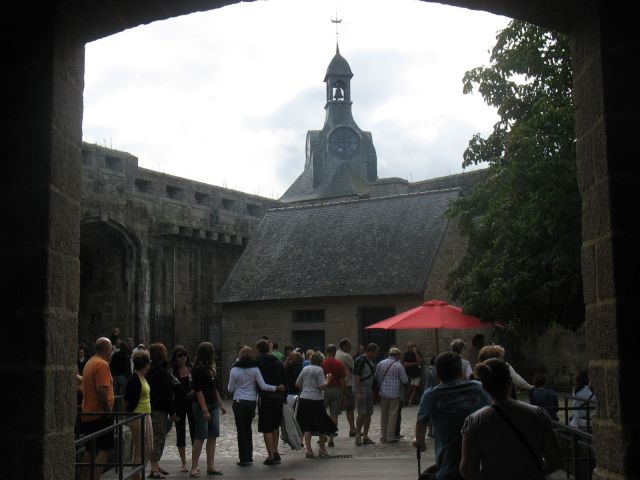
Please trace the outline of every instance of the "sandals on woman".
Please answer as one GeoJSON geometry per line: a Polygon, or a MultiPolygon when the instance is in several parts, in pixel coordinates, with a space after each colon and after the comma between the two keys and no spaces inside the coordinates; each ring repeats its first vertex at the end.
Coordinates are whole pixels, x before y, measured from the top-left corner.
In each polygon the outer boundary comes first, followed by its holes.
{"type": "Polygon", "coordinates": [[[315,459],[317,458],[313,452],[311,452],[307,451],[306,453],[305,451],[305,458],[310,459],[315,459]]]}
{"type": "Polygon", "coordinates": [[[166,478],[164,474],[159,471],[151,471],[147,476],[147,478],[160,479],[164,479],[166,478]]]}
{"type": "Polygon", "coordinates": [[[318,458],[321,459],[326,459],[331,458],[331,456],[328,452],[324,451],[320,451],[318,455],[318,458]]]}

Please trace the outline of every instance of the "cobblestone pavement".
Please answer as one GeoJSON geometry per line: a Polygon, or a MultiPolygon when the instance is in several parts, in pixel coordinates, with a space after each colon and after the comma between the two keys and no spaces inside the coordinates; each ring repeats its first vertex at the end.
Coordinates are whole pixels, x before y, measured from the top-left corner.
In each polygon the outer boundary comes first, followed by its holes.
{"type": "MultiPolygon", "coordinates": [[[[405,436],[398,443],[390,444],[383,444],[379,443],[380,429],[380,413],[376,405],[370,430],[370,438],[377,442],[376,444],[358,447],[354,445],[353,438],[348,437],[349,427],[344,413],[338,417],[339,435],[335,439],[336,447],[330,452],[339,455],[351,455],[355,457],[371,458],[378,457],[416,457],[416,451],[411,445],[415,430],[417,406],[402,408],[402,418],[401,433],[405,436]]],[[[216,458],[232,458],[237,460],[238,456],[236,429],[230,401],[224,400],[224,404],[228,414],[221,416],[220,429],[221,436],[217,439],[216,458]]],[[[172,428],[167,437],[163,456],[163,460],[180,460],[176,444],[175,428],[172,428]]],[[[257,431],[257,415],[253,423],[254,456],[256,460],[267,457],[262,434],[257,431]]],[[[280,452],[289,455],[301,455],[301,452],[294,452],[281,441],[280,446],[280,452]]],[[[187,446],[187,458],[191,459],[190,446],[187,446]]],[[[432,444],[428,450],[433,451],[432,444]]]]}
{"type": "MultiPolygon", "coordinates": [[[[398,443],[384,444],[379,443],[379,408],[375,408],[369,435],[377,444],[357,447],[348,435],[349,428],[344,413],[339,417],[339,435],[335,439],[335,447],[327,449],[334,457],[326,460],[306,460],[303,451],[293,451],[281,441],[279,451],[282,457],[282,463],[275,466],[263,466],[262,461],[267,457],[262,435],[257,432],[257,417],[253,424],[254,456],[255,465],[245,468],[236,466],[237,456],[236,430],[230,401],[224,401],[228,414],[221,416],[221,435],[217,443],[215,458],[215,466],[224,472],[224,478],[235,480],[257,479],[264,480],[293,480],[297,479],[314,480],[352,479],[381,480],[415,480],[418,476],[418,467],[416,459],[416,449],[410,444],[413,438],[417,411],[416,406],[402,408],[402,433],[404,437],[398,443]]],[[[175,428],[168,435],[163,456],[159,464],[170,473],[168,480],[180,480],[189,478],[189,474],[180,472],[180,461],[176,443],[175,428]]],[[[431,439],[427,439],[427,451],[422,454],[421,462],[422,470],[434,463],[434,447],[431,439]]],[[[206,479],[206,457],[203,451],[199,464],[202,477],[206,479]]],[[[118,473],[112,471],[102,476],[104,480],[108,480],[118,478],[118,473]]],[[[559,471],[548,478],[558,480],[565,477],[564,472],[559,471]]],[[[187,446],[187,460],[190,466],[191,448],[187,446]]],[[[316,438],[314,437],[313,448],[317,452],[316,438]]]]}

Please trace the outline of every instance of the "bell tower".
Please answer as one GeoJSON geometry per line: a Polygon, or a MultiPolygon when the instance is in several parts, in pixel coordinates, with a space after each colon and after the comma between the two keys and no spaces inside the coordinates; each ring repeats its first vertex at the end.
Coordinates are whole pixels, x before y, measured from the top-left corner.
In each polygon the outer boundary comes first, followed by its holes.
{"type": "Polygon", "coordinates": [[[327,69],[324,80],[326,87],[326,101],[325,108],[326,112],[325,127],[330,126],[347,123],[356,124],[352,117],[351,106],[352,107],[350,82],[353,74],[348,63],[344,57],[340,54],[339,46],[336,42],[336,52],[327,69]]]}
{"type": "Polygon", "coordinates": [[[351,82],[353,74],[347,61],[340,53],[339,46],[336,42],[336,52],[328,66],[324,78],[326,92],[325,111],[325,119],[322,130],[309,130],[307,134],[304,171],[280,199],[286,202],[302,202],[312,200],[357,198],[368,195],[370,189],[369,184],[377,181],[377,157],[370,132],[362,131],[356,123],[352,115],[351,82]]]}

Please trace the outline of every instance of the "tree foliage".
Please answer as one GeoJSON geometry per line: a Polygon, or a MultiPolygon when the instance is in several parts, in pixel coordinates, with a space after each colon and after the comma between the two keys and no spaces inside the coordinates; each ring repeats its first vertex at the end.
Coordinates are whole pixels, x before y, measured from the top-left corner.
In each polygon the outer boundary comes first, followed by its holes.
{"type": "Polygon", "coordinates": [[[486,139],[476,133],[465,150],[463,167],[488,162],[485,180],[476,186],[470,194],[453,203],[447,215],[459,218],[461,231],[469,240],[467,253],[449,277],[448,287],[453,299],[463,304],[466,311],[489,321],[498,320],[522,329],[542,331],[552,322],[574,328],[583,322],[584,314],[580,266],[581,228],[581,205],[576,176],[574,108],[572,98],[572,84],[568,37],[515,19],[499,34],[491,55],[490,66],[476,68],[465,73],[463,80],[464,93],[472,93],[476,87],[488,105],[496,106],[500,119],[486,139]]]}

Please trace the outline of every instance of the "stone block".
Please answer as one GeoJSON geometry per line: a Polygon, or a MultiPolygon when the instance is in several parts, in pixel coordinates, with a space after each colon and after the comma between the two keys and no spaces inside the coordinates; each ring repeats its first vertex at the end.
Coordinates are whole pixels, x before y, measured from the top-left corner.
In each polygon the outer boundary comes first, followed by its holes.
{"type": "Polygon", "coordinates": [[[583,194],[582,201],[582,229],[583,241],[587,242],[598,239],[606,235],[610,234],[611,229],[609,184],[601,182],[596,184],[593,188],[583,194]]]}
{"type": "Polygon", "coordinates": [[[614,266],[613,247],[609,238],[600,239],[596,244],[596,271],[597,293],[598,300],[602,301],[614,299],[616,294],[616,282],[614,270],[614,266]]]}
{"type": "Polygon", "coordinates": [[[585,329],[587,348],[591,359],[596,360],[616,360],[619,358],[616,304],[612,302],[607,303],[593,304],[588,306],[585,313],[585,329]]]}
{"type": "Polygon", "coordinates": [[[597,283],[596,276],[596,264],[595,247],[593,243],[583,243],[581,251],[582,278],[584,301],[587,306],[595,302],[596,298],[597,283]]]}
{"type": "Polygon", "coordinates": [[[593,145],[593,133],[588,133],[577,139],[576,146],[577,170],[577,176],[579,188],[581,193],[586,192],[595,184],[595,177],[593,161],[594,148],[593,145]]]}

